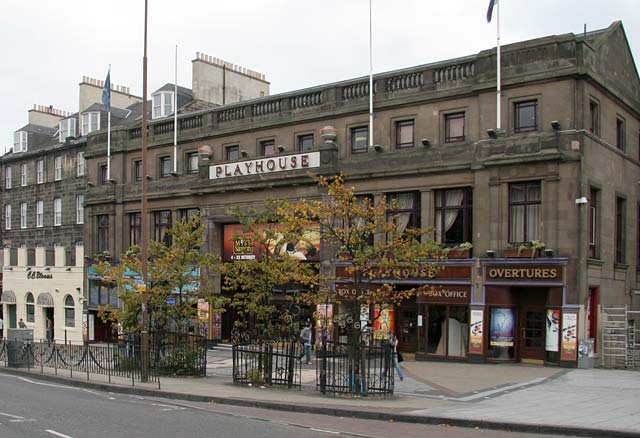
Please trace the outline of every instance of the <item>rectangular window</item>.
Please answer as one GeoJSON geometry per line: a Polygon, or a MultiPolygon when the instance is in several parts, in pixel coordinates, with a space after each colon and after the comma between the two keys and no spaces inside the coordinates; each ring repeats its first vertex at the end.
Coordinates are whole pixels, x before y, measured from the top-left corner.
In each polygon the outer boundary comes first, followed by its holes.
{"type": "Polygon", "coordinates": [[[595,100],[590,100],[589,106],[590,110],[590,122],[589,131],[595,135],[600,137],[600,119],[599,106],[598,102],[594,101],[595,100]]]}
{"type": "Polygon", "coordinates": [[[10,230],[11,228],[11,206],[12,205],[9,204],[5,205],[5,228],[6,230],[10,230]]]}
{"type": "Polygon", "coordinates": [[[86,175],[85,174],[85,164],[84,151],[80,151],[82,152],[77,152],[76,157],[76,173],[78,177],[86,175]]]}
{"type": "Polygon", "coordinates": [[[97,236],[96,249],[98,253],[101,253],[109,250],[109,215],[98,215],[96,219],[97,219],[97,236]]]}
{"type": "Polygon", "coordinates": [[[179,220],[184,221],[189,221],[191,217],[199,214],[200,212],[199,208],[190,208],[188,209],[180,209],[178,213],[179,213],[179,220]]]}
{"type": "Polygon", "coordinates": [[[387,195],[388,205],[389,205],[388,220],[395,220],[397,227],[396,231],[400,234],[407,229],[415,228],[420,226],[420,194],[417,192],[405,192],[403,193],[392,193],[387,195]]]}
{"type": "Polygon", "coordinates": [[[142,160],[134,160],[133,163],[133,176],[135,181],[141,181],[142,179],[142,160]]]}
{"type": "Polygon", "coordinates": [[[44,201],[40,200],[36,202],[36,227],[40,228],[43,227],[44,209],[44,201]]]}
{"type": "Polygon", "coordinates": [[[459,113],[445,114],[445,143],[459,142],[465,140],[465,115],[464,111],[459,113]]]}
{"type": "Polygon", "coordinates": [[[537,100],[532,100],[528,101],[518,102],[514,104],[514,132],[522,132],[535,131],[538,129],[537,124],[537,100]]]}
{"type": "Polygon", "coordinates": [[[67,137],[76,138],[76,118],[69,118],[71,119],[66,119],[59,122],[59,139],[60,143],[64,143],[67,137]]]}
{"type": "Polygon", "coordinates": [[[625,121],[623,117],[617,116],[616,121],[616,147],[621,150],[625,152],[625,121]]]}
{"type": "Polygon", "coordinates": [[[23,229],[27,228],[27,203],[21,203],[20,208],[20,228],[23,229]]]}
{"type": "Polygon", "coordinates": [[[62,156],[56,156],[54,160],[54,180],[59,182],[62,178],[62,156]]]}
{"type": "Polygon", "coordinates": [[[28,182],[28,164],[26,163],[22,163],[21,166],[21,186],[27,186],[28,182]]]}
{"type": "Polygon", "coordinates": [[[84,194],[80,194],[76,196],[76,223],[79,224],[83,224],[84,222],[84,194]]]}
{"type": "Polygon", "coordinates": [[[442,245],[454,245],[466,242],[472,242],[472,190],[468,188],[437,190],[435,193],[435,217],[436,241],[442,245]]]}
{"type": "Polygon", "coordinates": [[[414,120],[395,121],[395,133],[396,147],[397,149],[414,147],[414,120]]]}
{"type": "Polygon", "coordinates": [[[169,177],[171,174],[172,169],[171,162],[171,157],[167,156],[163,157],[160,157],[159,160],[160,175],[158,175],[162,178],[169,177]]]}
{"type": "Polygon", "coordinates": [[[92,132],[100,129],[100,112],[90,112],[88,113],[82,113],[82,123],[81,130],[82,136],[85,136],[92,132]]]}
{"type": "Polygon", "coordinates": [[[198,173],[198,153],[196,152],[191,152],[186,155],[186,159],[187,167],[186,169],[187,173],[192,174],[198,173]]]}
{"type": "Polygon", "coordinates": [[[37,161],[37,184],[40,184],[44,183],[44,159],[43,161],[42,159],[37,161]]]}
{"type": "Polygon", "coordinates": [[[106,164],[103,164],[99,165],[99,175],[98,173],[99,179],[99,184],[103,185],[108,183],[109,181],[107,169],[107,165],[106,164]]]}
{"type": "Polygon", "coordinates": [[[300,135],[296,138],[298,138],[298,150],[301,152],[312,150],[314,146],[314,135],[312,134],[303,134],[305,135],[300,135]]]}
{"type": "Polygon", "coordinates": [[[351,133],[350,137],[351,143],[351,154],[366,153],[368,149],[369,137],[369,133],[368,126],[359,127],[351,128],[351,133]]]}
{"type": "Polygon", "coordinates": [[[165,242],[169,237],[166,232],[171,228],[172,224],[171,210],[163,210],[154,212],[154,240],[161,242],[165,242]]]}
{"type": "Polygon", "coordinates": [[[54,226],[58,226],[62,225],[62,199],[60,198],[55,198],[54,201],[54,226]]]}
{"type": "Polygon", "coordinates": [[[130,246],[135,245],[140,245],[141,241],[141,213],[129,213],[129,235],[130,239],[129,242],[130,246]]]}
{"type": "Polygon", "coordinates": [[[620,197],[616,197],[615,224],[615,263],[625,263],[625,220],[626,200],[620,197]]]}
{"type": "Polygon", "coordinates": [[[261,155],[265,156],[270,155],[274,155],[275,153],[275,144],[274,140],[264,140],[259,142],[261,155]]]}
{"type": "Polygon", "coordinates": [[[7,189],[11,189],[12,187],[12,168],[9,166],[5,168],[5,188],[7,189]]]}
{"type": "Polygon", "coordinates": [[[598,233],[599,235],[598,204],[599,190],[593,187],[590,188],[589,207],[589,243],[588,256],[591,258],[598,258],[598,240],[599,242],[598,233]]]}
{"type": "Polygon", "coordinates": [[[13,149],[14,153],[27,152],[27,145],[28,133],[23,131],[18,131],[14,133],[14,145],[13,149]]]}
{"type": "Polygon", "coordinates": [[[240,158],[240,154],[239,145],[235,145],[231,146],[227,146],[225,149],[226,159],[228,161],[232,161],[237,160],[240,158]]]}
{"type": "Polygon", "coordinates": [[[541,200],[541,182],[530,182],[526,183],[518,183],[509,185],[509,243],[521,243],[530,242],[533,240],[540,240],[541,200]]]}

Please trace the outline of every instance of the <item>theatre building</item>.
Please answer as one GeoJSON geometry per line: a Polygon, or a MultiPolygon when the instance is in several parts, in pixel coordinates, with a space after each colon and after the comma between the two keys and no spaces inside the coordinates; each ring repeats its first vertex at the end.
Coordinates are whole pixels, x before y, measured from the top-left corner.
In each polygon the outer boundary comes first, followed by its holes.
{"type": "MultiPolygon", "coordinates": [[[[86,195],[85,252],[91,256],[105,250],[119,255],[140,237],[140,179],[148,178],[149,235],[160,241],[167,227],[197,208],[206,220],[206,251],[223,255],[232,219],[228,212],[234,206],[260,208],[266,198],[311,199],[323,196],[307,174],[334,175],[341,171],[358,195],[394,202],[404,227],[431,227],[435,241],[452,249],[438,274],[409,272],[376,281],[392,281],[400,287],[419,287],[418,293],[382,319],[399,335],[401,351],[414,353],[417,359],[480,362],[516,362],[576,366],[579,340],[595,338],[597,356],[602,349],[601,306],[622,305],[637,309],[640,196],[640,82],[621,22],[584,34],[556,35],[502,46],[501,128],[496,130],[496,52],[494,47],[469,56],[377,74],[373,78],[373,146],[369,146],[369,80],[365,77],[270,96],[265,76],[200,53],[193,62],[194,90],[184,90],[175,125],[173,110],[153,113],[149,123],[148,175],[141,175],[141,127],[139,122],[112,130],[112,181],[100,181],[97,171],[106,163],[104,131],[88,135],[86,157],[90,186],[86,195]],[[176,126],[178,143],[174,153],[173,136],[176,126]]],[[[337,249],[319,241],[317,249],[321,269],[338,275],[348,262],[337,258],[337,249]]],[[[316,309],[329,324],[340,312],[329,303],[316,309]]],[[[216,316],[221,326],[211,337],[225,337],[233,318],[216,316]]],[[[170,102],[171,86],[151,94],[170,102]]],[[[336,293],[348,293],[349,282],[336,282],[336,293]]]]}

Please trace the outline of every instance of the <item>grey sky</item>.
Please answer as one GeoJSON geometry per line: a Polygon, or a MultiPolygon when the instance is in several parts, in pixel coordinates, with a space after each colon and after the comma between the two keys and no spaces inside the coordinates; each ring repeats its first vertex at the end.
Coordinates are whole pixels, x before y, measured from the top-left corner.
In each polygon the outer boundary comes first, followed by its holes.
{"type": "MultiPolygon", "coordinates": [[[[204,0],[149,0],[149,93],[174,79],[174,50],[178,44],[178,84],[191,87],[191,61],[199,51],[266,74],[273,94],[356,77],[368,74],[368,0],[240,0],[226,1],[204,0]]],[[[0,153],[12,146],[13,132],[27,123],[27,112],[36,103],[74,112],[78,111],[78,85],[83,75],[103,80],[111,63],[111,83],[129,86],[135,95],[142,95],[143,0],[64,0],[2,0],[2,13],[0,17],[0,97],[0,153]]],[[[374,73],[472,54],[496,46],[495,21],[487,25],[485,15],[489,0],[373,0],[374,73]]],[[[553,34],[581,33],[586,22],[588,31],[606,27],[616,20],[622,20],[637,66],[640,55],[640,16],[637,0],[501,0],[501,34],[502,44],[553,34]]]]}

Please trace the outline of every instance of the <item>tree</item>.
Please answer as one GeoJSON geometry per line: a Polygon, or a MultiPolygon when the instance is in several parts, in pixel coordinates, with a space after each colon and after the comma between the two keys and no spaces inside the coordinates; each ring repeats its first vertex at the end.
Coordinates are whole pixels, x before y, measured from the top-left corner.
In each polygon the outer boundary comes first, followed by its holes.
{"type": "MultiPolygon", "coordinates": [[[[193,215],[187,220],[178,221],[168,232],[169,238],[163,242],[149,241],[149,248],[147,297],[149,305],[149,316],[152,329],[182,331],[197,324],[197,300],[203,298],[209,303],[211,312],[223,312],[224,300],[216,290],[213,280],[213,274],[218,273],[220,264],[218,257],[201,251],[204,229],[200,215],[193,215]]],[[[94,267],[105,283],[113,285],[123,306],[117,309],[104,306],[101,310],[101,317],[114,323],[120,323],[126,333],[135,333],[141,330],[140,308],[141,304],[141,274],[140,246],[134,245],[114,263],[106,260],[101,261],[94,267]]]]}
{"type": "MultiPolygon", "coordinates": [[[[289,208],[289,203],[283,200],[275,200],[267,199],[262,210],[243,210],[237,207],[230,212],[242,226],[243,233],[234,237],[234,245],[247,248],[253,253],[249,259],[224,263],[221,269],[224,281],[223,289],[233,294],[231,304],[236,311],[235,329],[251,334],[252,340],[269,339],[275,334],[293,334],[297,328],[293,324],[293,315],[289,308],[277,308],[273,298],[275,290],[281,290],[305,288],[312,291],[317,283],[317,264],[305,261],[294,252],[287,250],[287,245],[299,240],[307,230],[301,229],[295,221],[286,222],[282,213],[289,208]]],[[[291,305],[295,297],[285,294],[291,305]]]]}

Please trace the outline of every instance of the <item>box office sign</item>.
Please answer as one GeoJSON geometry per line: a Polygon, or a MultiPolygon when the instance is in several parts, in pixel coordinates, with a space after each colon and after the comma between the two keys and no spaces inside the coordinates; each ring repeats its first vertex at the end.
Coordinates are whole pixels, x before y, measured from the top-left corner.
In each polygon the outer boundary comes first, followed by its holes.
{"type": "MultiPolygon", "coordinates": [[[[223,260],[226,261],[249,260],[254,260],[266,250],[273,255],[286,257],[290,257],[306,261],[320,261],[320,229],[319,225],[312,226],[304,230],[297,238],[287,242],[280,234],[274,233],[274,240],[267,241],[265,245],[261,245],[261,241],[264,236],[255,236],[251,233],[246,233],[241,224],[230,224],[224,226],[223,235],[224,235],[223,260]]],[[[267,225],[259,226],[259,232],[263,233],[273,226],[267,225]]]]}
{"type": "Polygon", "coordinates": [[[210,166],[209,175],[210,180],[254,175],[262,175],[272,173],[294,170],[315,168],[320,167],[320,152],[312,152],[308,153],[281,156],[267,157],[264,158],[210,166]]]}
{"type": "Polygon", "coordinates": [[[536,265],[489,265],[485,267],[485,278],[488,280],[534,282],[562,282],[562,266],[536,265]]]}
{"type": "Polygon", "coordinates": [[[417,301],[420,303],[432,303],[455,304],[468,304],[470,301],[470,286],[462,285],[431,285],[421,287],[417,294],[417,301]]]}

